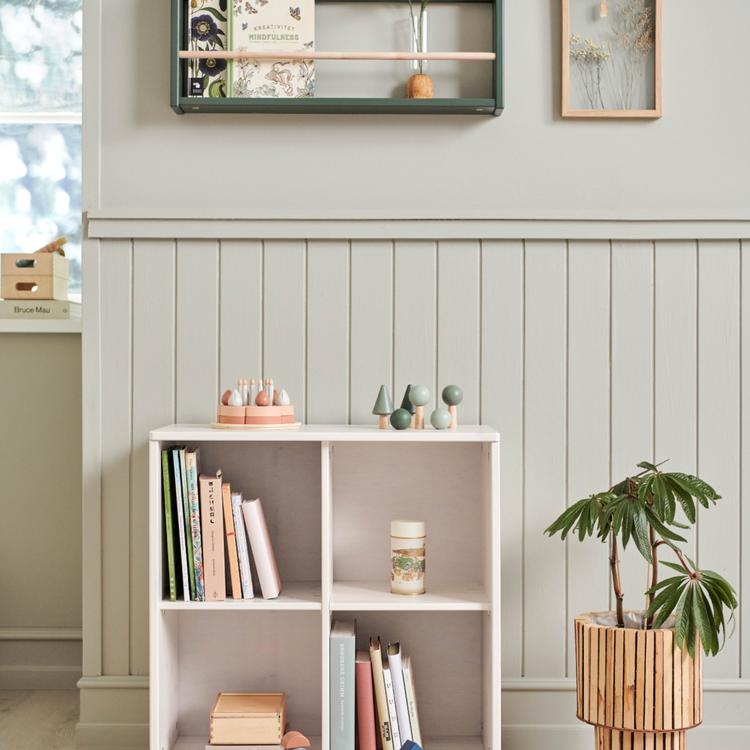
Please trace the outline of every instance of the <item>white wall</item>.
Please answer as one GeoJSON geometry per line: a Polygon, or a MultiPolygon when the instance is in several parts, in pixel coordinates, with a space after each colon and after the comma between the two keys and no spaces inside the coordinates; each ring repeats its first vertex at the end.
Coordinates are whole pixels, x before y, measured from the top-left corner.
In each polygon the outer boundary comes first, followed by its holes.
{"type": "MultiPolygon", "coordinates": [[[[84,262],[84,382],[92,397],[84,402],[84,672],[79,740],[87,747],[144,746],[147,726],[146,443],[148,429],[175,421],[209,421],[219,393],[237,376],[257,377],[259,367],[286,385],[308,422],[367,420],[380,383],[393,385],[398,399],[406,382],[424,381],[432,390],[457,381],[466,393],[461,418],[493,425],[502,432],[504,745],[508,748],[589,747],[593,738],[574,718],[570,626],[574,614],[607,605],[606,571],[595,544],[584,547],[544,539],[541,532],[567,504],[610,483],[643,459],[666,458],[714,483],[725,498],[697,534],[696,554],[747,590],[750,578],[741,544],[750,534],[739,508],[749,471],[742,435],[747,422],[744,372],[750,283],[746,278],[749,225],[746,180],[750,151],[744,134],[750,105],[742,93],[750,52],[744,42],[750,6],[738,0],[713,10],[694,0],[665,8],[664,56],[665,116],[660,122],[565,122],[559,119],[560,3],[556,0],[506,3],[506,111],[502,117],[177,116],[168,108],[168,3],[86,0],[85,196],[89,219],[84,262]],[[200,150],[220,166],[208,173],[192,157],[200,150]]],[[[720,657],[707,666],[706,728],[690,738],[697,748],[741,748],[750,742],[750,629],[744,621],[720,657]]],[[[646,572],[626,566],[627,593],[632,603],[646,572]]]]}
{"type": "Polygon", "coordinates": [[[81,338],[79,334],[0,333],[0,422],[3,432],[0,460],[2,518],[0,532],[0,689],[57,689],[74,687],[81,674],[82,651],[81,506],[81,338]]]}

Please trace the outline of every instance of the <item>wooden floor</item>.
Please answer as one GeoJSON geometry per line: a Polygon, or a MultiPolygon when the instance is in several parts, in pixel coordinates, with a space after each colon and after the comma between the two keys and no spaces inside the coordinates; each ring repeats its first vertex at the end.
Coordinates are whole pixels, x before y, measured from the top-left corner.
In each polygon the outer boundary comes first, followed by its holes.
{"type": "Polygon", "coordinates": [[[0,694],[0,750],[73,750],[76,724],[79,716],[79,690],[52,691],[30,690],[17,691],[3,690],[0,694]]]}

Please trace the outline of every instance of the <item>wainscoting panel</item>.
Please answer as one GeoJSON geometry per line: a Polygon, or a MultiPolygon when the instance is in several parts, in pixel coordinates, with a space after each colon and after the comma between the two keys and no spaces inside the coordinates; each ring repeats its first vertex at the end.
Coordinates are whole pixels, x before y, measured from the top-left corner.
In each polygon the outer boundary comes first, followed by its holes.
{"type": "MultiPolygon", "coordinates": [[[[426,414],[439,405],[441,388],[454,381],[465,390],[459,420],[489,424],[501,431],[502,591],[502,670],[505,691],[517,695],[524,712],[510,716],[514,701],[506,702],[507,747],[535,747],[564,725],[565,747],[587,747],[593,738],[566,719],[574,670],[573,616],[611,605],[605,544],[551,541],[542,532],[566,506],[636,471],[637,462],[670,460],[668,468],[702,475],[724,496],[715,507],[700,511],[698,529],[686,545],[698,564],[720,571],[744,594],[750,595],[750,555],[742,555],[743,540],[750,544],[750,513],[741,513],[742,491],[750,492],[750,453],[742,434],[750,422],[743,370],[750,348],[750,274],[740,240],[645,240],[189,239],[90,240],[85,250],[98,280],[98,308],[84,319],[84,347],[98,339],[99,364],[84,377],[100,385],[98,442],[88,437],[87,455],[101,451],[102,650],[87,653],[86,675],[146,675],[148,662],[147,583],[147,430],[175,421],[212,421],[220,394],[241,378],[271,377],[289,392],[298,414],[308,423],[376,423],[371,411],[380,385],[386,383],[397,407],[408,383],[426,385],[433,395],[426,414]],[[556,712],[543,716],[545,701],[554,703],[556,712]]],[[[725,721],[726,738],[750,738],[742,716],[750,695],[750,617],[744,617],[719,657],[704,664],[710,691],[729,684],[738,699],[715,720],[707,709],[706,726],[725,721]]],[[[621,565],[627,608],[642,608],[647,581],[646,565],[630,546],[621,565]]]]}

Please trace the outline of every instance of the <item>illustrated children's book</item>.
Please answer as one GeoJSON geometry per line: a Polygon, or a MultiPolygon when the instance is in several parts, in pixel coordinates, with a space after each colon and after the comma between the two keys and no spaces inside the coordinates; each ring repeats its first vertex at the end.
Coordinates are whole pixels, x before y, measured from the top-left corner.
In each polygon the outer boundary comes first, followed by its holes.
{"type": "Polygon", "coordinates": [[[231,61],[229,68],[230,96],[245,97],[307,98],[314,95],[314,60],[285,60],[282,53],[312,51],[314,44],[314,0],[232,0],[233,6],[230,21],[230,43],[232,51],[251,52],[280,52],[278,60],[236,59],[231,61]]]}
{"type": "MultiPolygon", "coordinates": [[[[228,4],[232,0],[189,0],[186,4],[187,36],[187,48],[192,51],[223,51],[227,50],[228,4]]],[[[227,85],[227,59],[208,58],[206,59],[191,59],[187,60],[188,72],[188,85],[187,96],[220,98],[228,96],[227,85]]]]}

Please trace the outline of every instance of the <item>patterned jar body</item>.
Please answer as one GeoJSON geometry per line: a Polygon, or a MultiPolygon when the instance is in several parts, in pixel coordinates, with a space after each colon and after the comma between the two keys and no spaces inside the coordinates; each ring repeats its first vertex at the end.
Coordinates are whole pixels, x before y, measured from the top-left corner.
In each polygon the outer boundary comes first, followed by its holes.
{"type": "Polygon", "coordinates": [[[391,522],[391,592],[400,595],[416,595],[425,593],[425,547],[426,535],[424,522],[414,521],[396,520],[391,522]]]}

